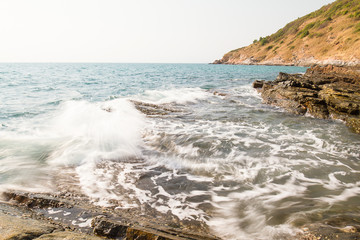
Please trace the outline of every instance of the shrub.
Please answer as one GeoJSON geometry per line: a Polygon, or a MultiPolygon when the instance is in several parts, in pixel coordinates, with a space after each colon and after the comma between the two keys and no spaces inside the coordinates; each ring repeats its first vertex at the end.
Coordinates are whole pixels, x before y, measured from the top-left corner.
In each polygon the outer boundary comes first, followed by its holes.
{"type": "Polygon", "coordinates": [[[309,31],[307,29],[306,31],[302,31],[301,35],[300,36],[301,39],[309,35],[309,31]]]}
{"type": "Polygon", "coordinates": [[[309,30],[315,26],[316,22],[312,22],[314,23],[311,23],[305,26],[303,30],[298,33],[297,36],[300,36],[300,38],[303,38],[309,35],[309,30]]]}
{"type": "Polygon", "coordinates": [[[261,46],[263,46],[267,44],[268,43],[269,43],[268,37],[262,38],[261,36],[259,40],[261,46]]]}
{"type": "Polygon", "coordinates": [[[355,29],[354,33],[360,32],[360,23],[359,23],[355,25],[355,29]]]}
{"type": "Polygon", "coordinates": [[[359,11],[355,13],[354,17],[357,19],[359,19],[360,17],[360,11],[359,11]]]}

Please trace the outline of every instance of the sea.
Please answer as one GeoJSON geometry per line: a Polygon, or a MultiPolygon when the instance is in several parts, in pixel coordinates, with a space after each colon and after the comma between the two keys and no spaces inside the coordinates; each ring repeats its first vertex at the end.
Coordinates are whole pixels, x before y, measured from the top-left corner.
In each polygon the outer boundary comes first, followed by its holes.
{"type": "Polygon", "coordinates": [[[304,73],[307,69],[302,67],[193,64],[135,64],[113,63],[0,63],[0,191],[10,191],[80,193],[88,198],[92,204],[105,207],[110,206],[122,209],[143,208],[144,214],[149,207],[156,213],[170,215],[179,220],[189,220],[201,222],[208,226],[212,234],[225,239],[278,239],[296,235],[307,224],[323,223],[349,225],[360,222],[360,135],[355,134],[340,121],[316,119],[309,115],[301,116],[288,113],[283,109],[263,104],[260,95],[252,86],[254,80],[274,80],[279,72],[304,73]]]}

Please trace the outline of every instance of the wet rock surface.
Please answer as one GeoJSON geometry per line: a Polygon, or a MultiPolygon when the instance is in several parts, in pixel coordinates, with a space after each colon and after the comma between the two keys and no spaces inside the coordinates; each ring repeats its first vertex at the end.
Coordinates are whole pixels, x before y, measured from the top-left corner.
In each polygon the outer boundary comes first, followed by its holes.
{"type": "Polygon", "coordinates": [[[358,227],[352,226],[347,226],[342,228],[340,227],[334,227],[326,225],[318,224],[312,224],[305,228],[304,229],[304,234],[301,235],[300,240],[351,240],[360,239],[359,226],[358,227]]]}
{"type": "Polygon", "coordinates": [[[168,106],[165,104],[154,104],[148,103],[132,100],[131,102],[134,104],[136,109],[144,114],[148,116],[157,116],[162,115],[160,116],[167,115],[173,113],[181,112],[181,110],[170,107],[172,106],[168,106]]]}
{"type": "Polygon", "coordinates": [[[133,239],[156,240],[180,240],[189,239],[198,240],[202,239],[207,240],[212,240],[219,239],[214,236],[209,234],[194,232],[178,228],[143,221],[138,217],[127,214],[122,215],[115,211],[96,206],[91,205],[87,203],[77,203],[67,199],[58,198],[44,194],[35,194],[19,192],[6,192],[2,194],[2,202],[0,202],[0,239],[95,239],[133,239]]]}
{"type": "Polygon", "coordinates": [[[261,93],[264,103],[276,106],[281,107],[292,113],[303,115],[308,114],[317,118],[326,119],[337,119],[345,121],[348,126],[358,133],[360,133],[360,73],[357,68],[328,66],[324,67],[316,66],[308,69],[305,74],[294,74],[280,73],[275,81],[262,82],[258,81],[254,82],[253,87],[257,89],[261,93]]]}
{"type": "Polygon", "coordinates": [[[7,203],[0,203],[0,239],[6,240],[23,239],[65,239],[80,240],[84,239],[95,240],[102,238],[79,232],[66,226],[63,226],[43,217],[42,215],[30,210],[30,209],[22,207],[7,203]]]}

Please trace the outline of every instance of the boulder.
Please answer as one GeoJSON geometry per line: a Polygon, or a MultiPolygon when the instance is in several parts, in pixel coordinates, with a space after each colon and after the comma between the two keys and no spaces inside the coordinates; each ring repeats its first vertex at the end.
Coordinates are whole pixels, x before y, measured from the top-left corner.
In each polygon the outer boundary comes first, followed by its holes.
{"type": "Polygon", "coordinates": [[[255,88],[262,88],[263,85],[265,81],[263,80],[255,80],[252,85],[254,89],[255,88]]]}

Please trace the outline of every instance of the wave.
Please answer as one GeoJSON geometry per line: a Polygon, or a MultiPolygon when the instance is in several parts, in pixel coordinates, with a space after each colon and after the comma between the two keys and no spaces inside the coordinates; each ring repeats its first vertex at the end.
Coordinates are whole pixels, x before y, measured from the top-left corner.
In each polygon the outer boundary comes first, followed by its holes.
{"type": "Polygon", "coordinates": [[[62,103],[53,114],[17,122],[16,126],[9,127],[9,131],[4,130],[0,132],[1,139],[0,144],[0,160],[2,164],[0,170],[5,179],[0,179],[0,184],[15,184],[24,185],[24,179],[16,180],[20,174],[29,182],[24,186],[29,186],[37,182],[37,186],[43,184],[44,189],[49,187],[49,176],[60,173],[51,172],[53,168],[71,166],[78,168],[80,184],[85,190],[98,180],[96,176],[96,164],[107,159],[118,161],[125,159],[141,157],[141,147],[142,143],[141,130],[144,125],[144,116],[136,110],[132,103],[124,99],[118,99],[100,103],[92,103],[84,101],[69,101],[62,103]],[[33,169],[39,169],[38,175],[48,176],[44,181],[37,181],[36,174],[29,174],[33,169]]]}
{"type": "Polygon", "coordinates": [[[179,104],[194,103],[209,98],[212,94],[200,88],[172,88],[174,89],[160,90],[147,90],[141,95],[136,96],[136,100],[138,100],[155,104],[160,104],[175,103],[179,104]]]}

